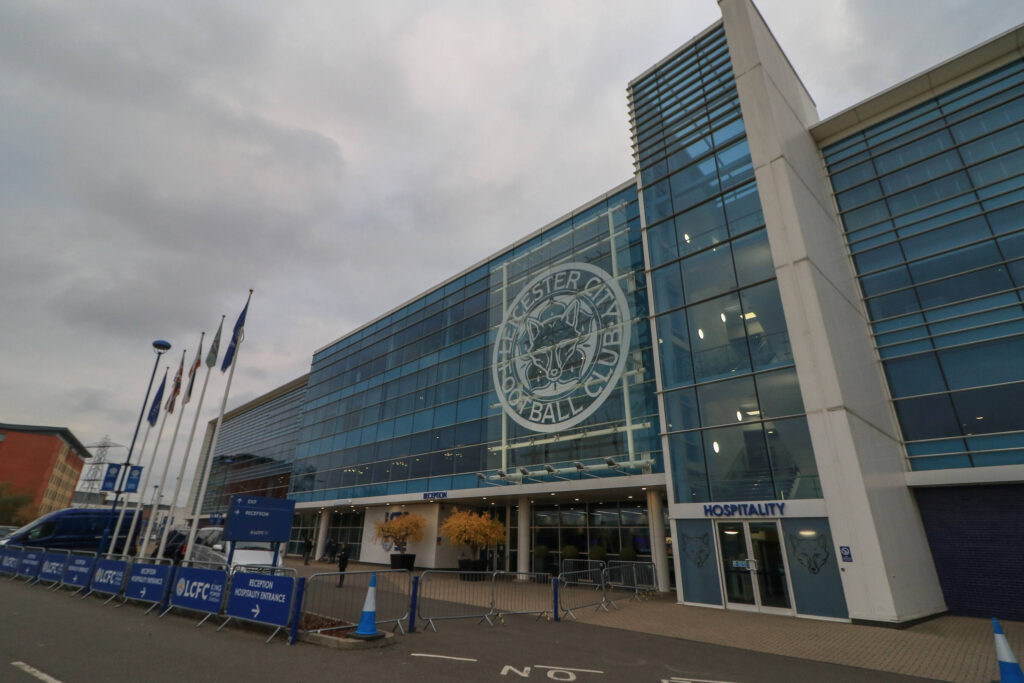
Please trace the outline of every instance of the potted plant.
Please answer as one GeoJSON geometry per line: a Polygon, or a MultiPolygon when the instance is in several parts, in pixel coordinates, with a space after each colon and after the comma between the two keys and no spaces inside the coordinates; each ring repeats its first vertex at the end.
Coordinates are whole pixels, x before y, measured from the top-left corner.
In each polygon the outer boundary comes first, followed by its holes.
{"type": "Polygon", "coordinates": [[[619,557],[620,561],[629,562],[637,561],[637,554],[635,549],[629,546],[625,546],[620,550],[619,557]]]}
{"type": "Polygon", "coordinates": [[[391,543],[396,553],[391,553],[391,568],[396,569],[404,569],[413,570],[415,562],[415,554],[405,553],[409,542],[418,542],[423,539],[426,522],[425,518],[415,513],[405,513],[384,521],[375,522],[376,539],[391,543]]]}
{"type": "Polygon", "coordinates": [[[595,545],[590,548],[589,553],[589,559],[596,561],[605,561],[607,554],[607,549],[602,545],[595,545]]]}
{"type": "Polygon", "coordinates": [[[535,545],[533,550],[534,558],[534,572],[545,572],[548,570],[546,566],[549,549],[546,545],[540,544],[535,545]]]}
{"type": "Polygon", "coordinates": [[[440,527],[439,534],[452,545],[459,546],[465,545],[470,547],[471,555],[470,560],[459,560],[459,571],[484,571],[486,560],[479,557],[481,549],[504,542],[505,536],[505,526],[500,521],[493,519],[489,513],[475,513],[470,510],[460,510],[456,508],[440,527]]]}

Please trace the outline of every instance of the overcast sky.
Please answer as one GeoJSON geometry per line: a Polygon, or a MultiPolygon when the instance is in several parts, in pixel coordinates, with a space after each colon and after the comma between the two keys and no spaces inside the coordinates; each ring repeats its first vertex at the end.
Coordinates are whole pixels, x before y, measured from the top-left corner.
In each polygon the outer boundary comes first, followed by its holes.
{"type": "MultiPolygon", "coordinates": [[[[162,337],[174,345],[165,363],[176,367],[185,348],[192,358],[201,329],[211,335],[223,313],[233,325],[250,287],[255,289],[229,409],[307,372],[313,351],[631,177],[626,83],[721,16],[714,0],[453,2],[218,2],[179,0],[171,2],[0,1],[0,422],[69,427],[83,443],[93,444],[106,434],[125,446],[130,443],[153,361],[150,341],[162,337]]],[[[762,0],[757,4],[817,103],[823,118],[1024,21],[1024,4],[1002,0],[762,0]]],[[[226,377],[214,372],[193,450],[220,404],[226,377]]],[[[180,457],[197,400],[192,399],[175,452],[180,457]]],[[[174,424],[169,420],[161,452],[165,452],[174,424]]]]}

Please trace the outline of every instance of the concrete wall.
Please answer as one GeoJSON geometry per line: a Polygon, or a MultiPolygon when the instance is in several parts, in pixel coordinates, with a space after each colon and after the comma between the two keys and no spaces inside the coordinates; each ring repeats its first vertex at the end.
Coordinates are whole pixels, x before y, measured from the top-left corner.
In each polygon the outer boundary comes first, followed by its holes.
{"type": "Polygon", "coordinates": [[[846,565],[841,575],[852,620],[899,622],[943,611],[945,606],[918,510],[904,479],[906,460],[881,368],[872,344],[867,320],[818,147],[807,129],[817,121],[815,105],[750,0],[719,0],[721,8],[779,286],[831,528],[837,545],[851,546],[854,561],[846,565]]]}

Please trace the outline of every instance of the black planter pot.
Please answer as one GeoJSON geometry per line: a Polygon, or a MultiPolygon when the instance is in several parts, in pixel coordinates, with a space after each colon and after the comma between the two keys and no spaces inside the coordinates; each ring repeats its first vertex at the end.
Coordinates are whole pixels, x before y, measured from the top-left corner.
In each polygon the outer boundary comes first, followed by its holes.
{"type": "Polygon", "coordinates": [[[460,572],[475,572],[477,573],[463,574],[460,575],[460,580],[467,581],[482,581],[487,578],[486,569],[486,560],[475,559],[458,559],[458,567],[460,572]]]}
{"type": "Polygon", "coordinates": [[[391,554],[390,557],[391,568],[394,569],[414,570],[415,554],[403,553],[401,554],[391,554]]]}

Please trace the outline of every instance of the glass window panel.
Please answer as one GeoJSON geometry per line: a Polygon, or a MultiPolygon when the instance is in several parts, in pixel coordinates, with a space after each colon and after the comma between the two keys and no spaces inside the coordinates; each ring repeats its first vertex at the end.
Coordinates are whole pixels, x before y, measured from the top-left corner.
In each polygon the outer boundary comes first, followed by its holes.
{"type": "Polygon", "coordinates": [[[968,299],[1011,288],[1013,286],[1006,268],[996,267],[962,275],[937,282],[918,286],[917,291],[923,308],[930,308],[957,301],[968,299]]]}
{"type": "Polygon", "coordinates": [[[676,216],[674,221],[680,255],[690,254],[726,240],[728,236],[726,225],[726,220],[721,197],[695,207],[676,216]]]}
{"type": "Polygon", "coordinates": [[[819,498],[823,497],[806,418],[770,421],[764,424],[775,484],[777,489],[776,499],[810,498],[819,498]]]}
{"type": "Polygon", "coordinates": [[[756,183],[751,183],[726,192],[723,197],[725,211],[729,226],[730,235],[738,235],[765,224],[756,183]]]}
{"type": "Polygon", "coordinates": [[[666,431],[678,431],[698,428],[700,424],[698,412],[696,393],[694,389],[683,389],[664,393],[664,401],[667,423],[665,427],[666,431]]]}
{"type": "Polygon", "coordinates": [[[908,270],[904,265],[891,269],[865,276],[860,279],[861,285],[865,296],[870,297],[881,293],[903,288],[912,284],[908,270]]]}
{"type": "Polygon", "coordinates": [[[589,522],[591,527],[610,526],[620,526],[618,503],[600,503],[589,505],[589,522]]]}
{"type": "Polygon", "coordinates": [[[898,400],[894,403],[905,440],[910,441],[957,436],[961,434],[960,426],[948,394],[898,400]]]}
{"type": "Polygon", "coordinates": [[[984,218],[980,216],[976,216],[956,223],[911,237],[906,237],[902,242],[904,253],[909,261],[932,255],[938,252],[953,249],[962,245],[982,240],[991,236],[984,218]]]}
{"type": "Polygon", "coordinates": [[[952,147],[954,143],[948,131],[941,130],[885,153],[876,156],[874,162],[880,174],[886,174],[952,147]]]}
{"type": "Polygon", "coordinates": [[[840,211],[846,211],[855,207],[863,205],[881,198],[883,193],[881,185],[876,181],[871,181],[840,193],[836,194],[836,200],[840,211]]]}
{"type": "Polygon", "coordinates": [[[1001,256],[993,241],[988,241],[983,243],[960,249],[910,264],[909,269],[915,282],[923,282],[944,277],[993,264],[1002,261],[1001,256]]]}
{"type": "Polygon", "coordinates": [[[710,157],[695,163],[670,177],[672,203],[678,210],[691,206],[707,199],[719,191],[718,177],[715,172],[714,159],[710,157]]]}
{"type": "Polygon", "coordinates": [[[971,183],[966,174],[962,172],[958,172],[891,196],[887,200],[893,214],[901,214],[939,201],[949,196],[963,193],[971,189],[971,183]]]}
{"type": "Polygon", "coordinates": [[[1024,228],[1024,203],[1019,203],[987,213],[987,219],[993,231],[997,234],[1001,234],[1015,231],[1024,228]]]}
{"type": "Polygon", "coordinates": [[[666,221],[647,229],[648,248],[653,269],[678,258],[678,253],[675,230],[675,225],[673,221],[666,221]]]}
{"type": "Polygon", "coordinates": [[[670,461],[676,500],[681,503],[696,502],[708,502],[710,498],[707,470],[704,457],[703,442],[699,432],[689,432],[687,433],[670,435],[669,439],[670,461]]]}
{"type": "Polygon", "coordinates": [[[952,400],[961,421],[964,434],[978,434],[1015,431],[1024,429],[1024,413],[1019,409],[1024,402],[1024,383],[1011,384],[951,393],[952,400]]]}
{"type": "Polygon", "coordinates": [[[651,279],[654,290],[656,311],[666,311],[681,307],[684,303],[683,284],[678,263],[673,263],[651,272],[651,279]]]}
{"type": "Polygon", "coordinates": [[[756,420],[759,410],[753,377],[745,377],[733,380],[703,385],[697,388],[698,401],[702,426],[707,427],[756,420]],[[752,417],[749,413],[755,413],[752,417]]]}
{"type": "Polygon", "coordinates": [[[970,176],[976,186],[981,187],[1024,173],[1024,149],[1020,149],[987,162],[980,164],[969,169],[970,176]]]}
{"type": "Polygon", "coordinates": [[[937,354],[952,390],[989,384],[1013,382],[1024,380],[1024,365],[1021,361],[1024,356],[1024,337],[1015,337],[1007,339],[1000,339],[964,347],[942,350],[937,354]]]}
{"type": "Polygon", "coordinates": [[[887,360],[883,363],[893,397],[898,398],[914,395],[947,391],[947,387],[937,360],[933,353],[919,355],[887,360]]]}
{"type": "Polygon", "coordinates": [[[895,244],[891,244],[886,246],[878,248],[855,255],[854,258],[858,273],[865,273],[896,265],[904,261],[902,253],[899,246],[895,244]]]}
{"type": "Polygon", "coordinates": [[[875,177],[876,173],[873,165],[870,161],[866,161],[847,168],[831,176],[832,183],[836,192],[840,192],[875,177]]]}
{"type": "Polygon", "coordinates": [[[772,281],[741,291],[743,317],[749,342],[750,356],[754,369],[761,370],[792,363],[792,351],[789,340],[787,328],[776,281],[772,281]]]}
{"type": "Polygon", "coordinates": [[[744,139],[716,153],[718,164],[718,171],[722,187],[726,188],[747,180],[753,177],[753,170],[748,143],[744,139]]]}
{"type": "Polygon", "coordinates": [[[698,381],[706,381],[728,376],[735,373],[749,372],[751,368],[739,299],[735,293],[689,307],[687,313],[694,365],[695,376],[698,381]]]}
{"type": "Polygon", "coordinates": [[[847,232],[851,232],[885,220],[889,217],[889,210],[884,201],[878,201],[843,213],[843,222],[847,232]]]}
{"type": "Polygon", "coordinates": [[[866,301],[869,312],[873,320],[895,316],[921,309],[913,289],[906,289],[894,293],[872,298],[866,301]]]}
{"type": "MultiPolygon", "coordinates": [[[[768,418],[799,414],[804,412],[804,407],[796,370],[791,368],[756,375],[755,377],[760,405],[760,418],[768,418]]],[[[748,415],[753,419],[758,415],[748,415]]]]}
{"type": "Polygon", "coordinates": [[[886,194],[890,194],[902,191],[926,181],[941,177],[961,167],[958,154],[954,151],[950,151],[909,166],[901,170],[882,177],[881,182],[886,194]]]}
{"type": "Polygon", "coordinates": [[[709,479],[713,501],[772,500],[775,495],[762,427],[759,422],[750,425],[706,430],[702,433],[705,451],[707,455],[709,479]]]}
{"type": "Polygon", "coordinates": [[[771,278],[775,276],[775,272],[766,230],[760,230],[755,233],[734,240],[732,245],[738,285],[742,287],[752,283],[771,278]]]}
{"type": "Polygon", "coordinates": [[[681,310],[665,315],[657,316],[657,328],[660,360],[665,388],[684,386],[693,382],[693,368],[686,313],[681,310]]]}
{"type": "Polygon", "coordinates": [[[730,248],[729,244],[724,244],[686,258],[681,263],[686,298],[688,302],[700,301],[736,288],[736,280],[730,248]]]}

